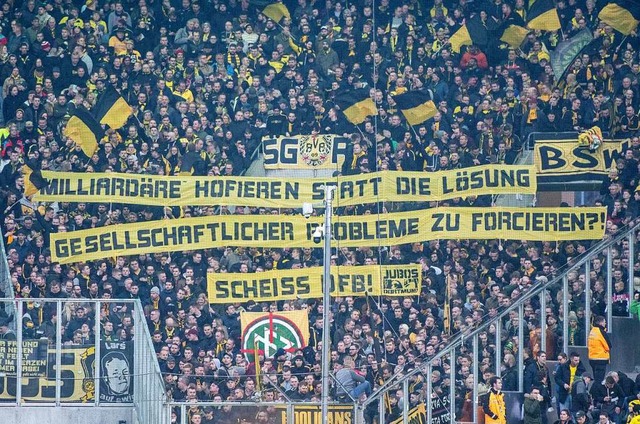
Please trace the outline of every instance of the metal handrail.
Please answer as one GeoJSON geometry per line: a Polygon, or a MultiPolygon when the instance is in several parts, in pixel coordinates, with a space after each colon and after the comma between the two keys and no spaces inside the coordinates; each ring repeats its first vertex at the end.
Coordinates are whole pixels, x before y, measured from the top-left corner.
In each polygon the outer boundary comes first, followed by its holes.
{"type": "MultiPolygon", "coordinates": [[[[165,407],[168,400],[167,393],[165,389],[165,385],[157,357],[151,354],[152,358],[146,358],[136,355],[134,361],[138,361],[137,365],[143,364],[152,366],[152,373],[143,375],[141,378],[147,379],[143,387],[135,387],[134,396],[133,398],[135,409],[139,422],[143,423],[148,422],[156,422],[160,424],[166,423],[170,424],[170,415],[165,407]],[[151,386],[155,386],[156,391],[160,391],[162,393],[159,398],[150,401],[140,400],[140,394],[151,392],[151,386]]],[[[151,335],[147,324],[142,305],[139,299],[135,299],[136,303],[134,308],[135,312],[134,322],[136,330],[136,334],[141,334],[142,341],[146,346],[146,348],[140,348],[140,345],[134,344],[134,349],[138,349],[141,355],[145,353],[155,353],[151,335]]]]}
{"type": "MultiPolygon", "coordinates": [[[[556,136],[560,136],[568,138],[573,138],[577,139],[579,132],[575,131],[564,131],[562,132],[533,132],[527,135],[526,141],[523,145],[523,149],[528,150],[532,150],[534,143],[533,138],[538,137],[542,137],[546,135],[552,134],[556,136]]],[[[605,139],[611,139],[611,133],[603,130],[602,134],[605,139]]]]}
{"type": "MultiPolygon", "coordinates": [[[[500,322],[500,320],[513,311],[517,311],[520,308],[529,300],[543,293],[550,287],[564,280],[566,274],[577,268],[582,266],[587,263],[596,256],[601,254],[604,249],[608,249],[629,236],[629,233],[635,233],[640,227],[640,223],[631,228],[627,227],[622,229],[612,238],[602,240],[588,251],[583,254],[576,262],[570,265],[559,275],[544,284],[532,288],[525,292],[513,303],[510,306],[498,313],[496,317],[485,321],[467,334],[460,333],[450,341],[447,347],[439,351],[432,357],[406,374],[398,373],[394,375],[386,382],[371,394],[362,405],[363,408],[375,401],[390,388],[407,380],[417,374],[425,371],[425,368],[429,368],[432,362],[442,359],[447,356],[463,345],[466,340],[476,337],[481,333],[487,330],[490,326],[500,322]]],[[[607,297],[611,302],[611,296],[607,297]]]]}
{"type": "MultiPolygon", "coordinates": [[[[15,300],[15,295],[11,280],[11,275],[9,271],[8,260],[5,247],[4,242],[0,241],[0,289],[4,294],[6,299],[15,300]]],[[[11,322],[16,323],[15,317],[16,313],[14,303],[5,303],[5,312],[9,315],[13,315],[15,319],[11,322]],[[6,307],[9,304],[9,308],[6,307]]],[[[12,330],[16,330],[15,326],[14,324],[12,330]]]]}
{"type": "MultiPolygon", "coordinates": [[[[98,361],[93,365],[95,369],[92,377],[94,390],[92,399],[67,401],[61,396],[60,385],[56,385],[55,397],[23,403],[28,396],[23,397],[21,384],[16,385],[15,401],[0,403],[0,407],[12,407],[25,405],[34,406],[96,406],[105,407],[128,406],[134,408],[139,422],[165,424],[170,422],[165,405],[168,401],[163,379],[143,310],[140,299],[102,299],[98,300],[79,298],[42,298],[10,299],[6,298],[0,300],[6,304],[16,305],[17,311],[13,321],[17,322],[16,343],[19,347],[23,341],[23,328],[21,318],[28,302],[39,302],[42,308],[47,304],[55,305],[57,317],[63,316],[62,311],[68,304],[87,305],[94,309],[95,316],[90,317],[95,323],[94,331],[95,342],[83,346],[89,348],[93,347],[96,358],[100,358],[102,338],[101,334],[100,315],[103,305],[128,305],[131,309],[127,312],[132,317],[134,326],[133,355],[134,370],[131,376],[134,388],[131,401],[113,404],[101,399],[100,394],[101,369],[98,361]]],[[[56,322],[56,338],[50,339],[47,355],[54,355],[55,375],[44,377],[49,381],[58,381],[69,378],[61,376],[62,351],[65,347],[62,342],[63,334],[62,318],[56,322]],[[55,344],[55,352],[51,350],[55,344]]],[[[23,372],[23,355],[17,355],[15,377],[10,377],[20,382],[23,372]]],[[[74,379],[81,380],[87,377],[74,379]]]]}

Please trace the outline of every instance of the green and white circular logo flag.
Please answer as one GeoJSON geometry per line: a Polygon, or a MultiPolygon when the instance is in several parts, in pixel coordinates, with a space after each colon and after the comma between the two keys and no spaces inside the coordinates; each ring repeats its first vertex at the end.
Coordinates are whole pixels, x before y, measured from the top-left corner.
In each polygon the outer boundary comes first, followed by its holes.
{"type": "Polygon", "coordinates": [[[266,358],[273,357],[278,349],[283,349],[288,352],[292,352],[305,346],[304,330],[297,324],[288,318],[281,315],[273,314],[266,314],[248,323],[244,328],[242,349],[248,361],[253,362],[256,348],[266,358]]]}

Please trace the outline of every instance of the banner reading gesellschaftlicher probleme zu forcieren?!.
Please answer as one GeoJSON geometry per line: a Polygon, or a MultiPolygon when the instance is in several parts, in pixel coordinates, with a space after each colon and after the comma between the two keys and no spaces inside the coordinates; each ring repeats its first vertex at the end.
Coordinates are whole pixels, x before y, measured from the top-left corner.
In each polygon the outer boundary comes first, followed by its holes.
{"type": "MultiPolygon", "coordinates": [[[[440,239],[493,239],[497,238],[536,241],[599,240],[605,235],[606,207],[583,208],[437,208],[418,211],[377,215],[347,216],[336,216],[333,223],[332,246],[353,247],[402,244],[440,239]]],[[[284,248],[289,247],[318,247],[312,233],[322,221],[320,217],[284,216],[227,215],[166,220],[109,226],[72,232],[52,233],[50,239],[53,262],[70,263],[123,255],[132,255],[214,248],[230,246],[284,248]]]]}

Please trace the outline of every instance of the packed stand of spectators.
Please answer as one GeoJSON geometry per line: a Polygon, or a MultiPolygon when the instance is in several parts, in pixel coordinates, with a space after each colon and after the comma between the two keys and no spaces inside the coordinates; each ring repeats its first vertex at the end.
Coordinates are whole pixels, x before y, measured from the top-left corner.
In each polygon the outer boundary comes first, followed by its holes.
{"type": "MultiPolygon", "coordinates": [[[[59,0],[44,3],[4,1],[0,18],[0,80],[3,84],[0,187],[1,225],[15,296],[25,298],[77,298],[76,308],[57,318],[55,309],[33,302],[22,323],[35,336],[55,337],[55,320],[63,319],[65,345],[93,343],[93,312],[81,299],[141,299],[170,397],[176,400],[320,400],[319,348],[322,338],[322,304],[318,299],[209,306],[206,290],[206,272],[251,272],[321,266],[321,249],[220,248],[200,251],[122,257],[67,266],[50,262],[49,234],[115,224],[231,213],[227,207],[159,208],[110,203],[37,205],[24,198],[23,162],[35,159],[44,170],[238,176],[247,168],[263,134],[292,136],[315,132],[347,135],[353,142],[342,173],[355,174],[384,169],[432,172],[491,163],[512,164],[531,131],[577,131],[594,126],[632,140],[603,185],[601,203],[608,207],[607,235],[637,218],[640,195],[636,190],[640,149],[638,114],[639,39],[634,32],[627,38],[597,20],[600,4],[570,0],[556,2],[563,31],[532,32],[517,50],[497,41],[452,52],[447,39],[469,18],[478,14],[491,29],[526,19],[526,2],[408,1],[348,2],[286,2],[292,15],[276,23],[258,12],[261,8],[247,1],[142,0],[135,2],[89,0],[85,3],[59,0]],[[258,380],[254,361],[240,352],[239,311],[277,311],[303,308],[309,312],[311,339],[307,348],[262,359],[258,380]],[[107,130],[98,152],[89,158],[61,132],[76,107],[91,107],[108,85],[116,87],[134,109],[134,115],[120,131],[107,130]],[[560,90],[548,60],[558,42],[585,27],[593,31],[599,48],[575,61],[560,90]],[[439,110],[435,117],[410,130],[391,96],[418,89],[430,89],[439,110]],[[369,88],[379,113],[355,129],[333,103],[336,94],[352,88],[369,88]]],[[[342,384],[331,392],[336,400],[362,399],[396,373],[408,371],[443,348],[452,336],[469,330],[501,310],[531,286],[547,279],[590,247],[590,242],[539,243],[503,240],[442,240],[410,245],[336,250],[331,259],[337,266],[420,263],[423,269],[422,294],[415,298],[334,298],[332,305],[332,365],[342,384]]],[[[510,316],[502,324],[503,363],[495,364],[495,327],[481,336],[482,356],[474,359],[467,345],[458,353],[455,383],[448,378],[451,357],[428,377],[418,374],[408,395],[394,390],[385,398],[389,418],[399,417],[403,402],[424,403],[427,380],[440,396],[456,385],[459,419],[469,421],[472,362],[481,361],[483,389],[500,366],[506,390],[515,390],[522,376],[527,393],[536,388],[548,406],[553,396],[561,403],[564,389],[550,388],[542,357],[562,356],[559,333],[564,319],[570,320],[571,345],[583,345],[590,328],[584,311],[585,276],[577,272],[570,276],[572,302],[567,318],[561,310],[560,286],[551,291],[544,314],[547,325],[546,346],[540,346],[540,305],[533,301],[524,309],[529,333],[524,347],[517,344],[517,316],[510,316]],[[519,377],[514,368],[518,349],[524,349],[527,372],[519,377]]],[[[628,257],[629,247],[621,243],[613,258],[616,315],[638,310],[638,299],[628,299],[628,273],[640,276],[639,265],[628,257]]],[[[109,340],[131,339],[131,313],[121,307],[102,311],[100,337],[109,340]]],[[[598,257],[591,266],[592,312],[603,316],[606,297],[605,260],[598,257]]],[[[237,410],[194,407],[189,410],[189,423],[228,423],[245,419],[237,410]]],[[[347,207],[338,212],[349,215],[402,210],[405,204],[347,207]]],[[[489,207],[492,199],[471,197],[439,203],[443,206],[489,207]]],[[[295,214],[294,209],[247,208],[237,205],[233,214],[295,214]]],[[[623,381],[625,398],[612,411],[622,416],[639,388],[623,381]]],[[[580,408],[605,408],[595,393],[580,408]]],[[[249,419],[267,423],[274,416],[267,409],[249,419]]],[[[0,324],[0,338],[12,338],[11,331],[0,324]]],[[[367,409],[369,421],[377,412],[367,409]]]]}

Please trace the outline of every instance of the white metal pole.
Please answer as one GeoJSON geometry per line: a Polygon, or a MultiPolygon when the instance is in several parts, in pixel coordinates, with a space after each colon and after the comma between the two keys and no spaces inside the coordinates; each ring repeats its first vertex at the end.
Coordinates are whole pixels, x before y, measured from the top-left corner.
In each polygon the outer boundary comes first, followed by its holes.
{"type": "Polygon", "coordinates": [[[322,386],[321,409],[323,420],[328,420],[328,414],[330,367],[330,347],[331,343],[330,332],[330,313],[331,267],[332,213],[333,190],[336,186],[328,185],[324,185],[325,197],[324,234],[324,247],[323,274],[324,278],[323,297],[323,326],[322,349],[322,386]]]}

